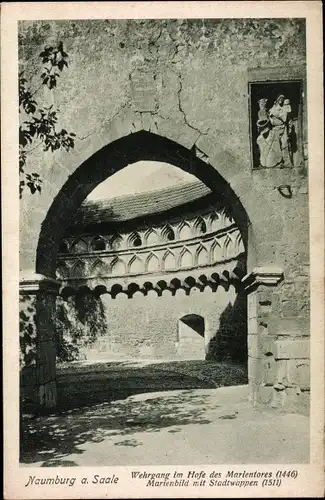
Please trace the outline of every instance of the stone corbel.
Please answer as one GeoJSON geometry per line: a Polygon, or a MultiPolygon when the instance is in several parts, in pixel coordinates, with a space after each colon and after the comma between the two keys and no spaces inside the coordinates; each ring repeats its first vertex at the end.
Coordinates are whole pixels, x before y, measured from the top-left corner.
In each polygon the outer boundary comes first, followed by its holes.
{"type": "Polygon", "coordinates": [[[22,294],[37,294],[38,292],[45,291],[49,293],[57,294],[61,285],[61,282],[55,279],[48,277],[44,275],[31,272],[26,272],[21,274],[19,285],[19,292],[22,294]]]}
{"type": "Polygon", "coordinates": [[[255,267],[253,271],[242,278],[242,283],[247,293],[251,292],[257,288],[262,285],[273,287],[277,286],[283,279],[284,275],[282,268],[268,267],[255,267]]]}

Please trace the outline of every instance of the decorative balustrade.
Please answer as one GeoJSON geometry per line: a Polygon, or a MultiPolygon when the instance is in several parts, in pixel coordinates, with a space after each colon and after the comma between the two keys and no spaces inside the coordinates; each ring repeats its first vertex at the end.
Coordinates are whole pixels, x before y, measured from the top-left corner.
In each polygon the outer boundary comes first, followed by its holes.
{"type": "Polygon", "coordinates": [[[173,241],[190,239],[203,234],[217,231],[233,225],[233,221],[222,212],[215,211],[207,214],[196,217],[183,220],[177,223],[168,223],[161,225],[139,230],[135,230],[130,233],[118,233],[107,235],[87,235],[63,238],[61,243],[60,250],[60,254],[76,254],[115,250],[123,250],[136,247],[149,247],[159,245],[173,241]]]}
{"type": "Polygon", "coordinates": [[[245,251],[239,231],[235,228],[233,230],[190,240],[184,244],[177,242],[167,245],[158,245],[153,248],[144,248],[137,250],[112,251],[89,252],[78,255],[60,255],[57,270],[57,277],[63,279],[71,279],[100,276],[118,276],[165,272],[183,269],[188,269],[213,265],[213,264],[235,259],[245,251]]]}

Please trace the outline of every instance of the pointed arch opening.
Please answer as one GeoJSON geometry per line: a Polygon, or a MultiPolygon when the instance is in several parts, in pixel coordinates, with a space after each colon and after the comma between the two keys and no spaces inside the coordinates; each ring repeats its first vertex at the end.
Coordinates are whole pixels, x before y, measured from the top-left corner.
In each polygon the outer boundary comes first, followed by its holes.
{"type": "Polygon", "coordinates": [[[196,253],[195,260],[195,264],[199,266],[203,266],[208,265],[210,261],[209,257],[209,253],[207,249],[204,245],[200,245],[197,250],[196,253]]]}
{"type": "Polygon", "coordinates": [[[144,268],[143,262],[141,258],[139,256],[135,255],[131,258],[131,259],[128,266],[128,272],[131,274],[138,274],[142,272],[143,272],[144,268]]]}
{"type": "Polygon", "coordinates": [[[69,278],[70,274],[70,272],[69,268],[65,262],[61,262],[58,264],[57,271],[57,278],[60,279],[64,279],[62,280],[69,278]]]}
{"type": "Polygon", "coordinates": [[[218,262],[223,260],[223,248],[222,243],[219,239],[215,238],[211,246],[210,254],[211,262],[218,262]]]}
{"type": "Polygon", "coordinates": [[[162,233],[162,237],[163,241],[171,241],[175,240],[175,233],[173,229],[170,225],[166,225],[163,229],[161,235],[162,233]]]}
{"type": "Polygon", "coordinates": [[[129,248],[130,247],[138,247],[142,245],[142,239],[137,231],[136,231],[129,235],[127,242],[129,248]]]}
{"type": "Polygon", "coordinates": [[[160,269],[160,263],[158,257],[154,253],[150,253],[146,261],[146,265],[145,268],[147,272],[152,272],[159,271],[160,269]]]}
{"type": "Polygon", "coordinates": [[[82,253],[87,253],[88,251],[88,244],[86,240],[82,238],[78,238],[74,240],[71,246],[71,253],[77,254],[82,253]]]}
{"type": "Polygon", "coordinates": [[[126,266],[125,262],[121,259],[119,258],[115,258],[111,265],[111,274],[114,275],[119,275],[121,276],[125,274],[126,272],[126,266]]]}
{"type": "Polygon", "coordinates": [[[151,246],[156,245],[160,243],[160,240],[158,232],[155,229],[151,228],[146,232],[145,237],[145,242],[147,246],[151,246]]]}
{"type": "Polygon", "coordinates": [[[183,248],[180,253],[179,263],[179,267],[182,268],[192,267],[193,265],[193,256],[191,252],[187,247],[183,247],[183,248]]]}
{"type": "MultiPolygon", "coordinates": [[[[97,186],[110,176],[132,164],[142,160],[165,162],[193,175],[213,191],[215,196],[225,208],[227,215],[232,216],[241,232],[246,249],[247,245],[249,221],[246,211],[227,180],[222,177],[213,165],[204,162],[195,156],[191,150],[167,138],[145,131],[139,131],[112,142],[92,155],[71,174],[54,199],[44,219],[41,227],[37,250],[36,263],[36,272],[52,278],[55,274],[60,243],[65,231],[82,203],[97,186]]],[[[127,244],[125,236],[115,235],[110,242],[111,249],[121,250],[126,249],[122,254],[125,261],[113,252],[110,270],[114,276],[125,276],[129,257],[125,257],[127,244]]],[[[162,260],[162,269],[168,271],[173,270],[180,264],[186,267],[193,265],[193,254],[187,250],[183,250],[180,262],[178,248],[175,252],[167,251],[162,260]]],[[[111,292],[113,298],[120,296],[127,300],[128,296],[122,287],[119,291],[112,287],[111,292]]],[[[176,236],[173,228],[167,229],[164,234],[167,240],[178,239],[179,235],[176,230],[176,236]]],[[[192,226],[187,223],[186,228],[181,234],[181,238],[192,237],[194,232],[192,226]]],[[[142,234],[133,235],[131,246],[142,246],[142,234]]],[[[172,293],[185,302],[187,298],[183,289],[172,289],[172,293]]],[[[188,318],[181,322],[193,330],[198,338],[204,338],[195,331],[193,320],[188,318]]],[[[87,245],[82,247],[74,246],[75,253],[81,253],[88,250],[87,245]]],[[[147,298],[153,295],[157,297],[157,305],[160,299],[153,287],[147,294],[147,298]]],[[[177,316],[173,321],[173,325],[177,330],[177,316]]],[[[79,274],[84,275],[84,270],[79,268],[79,274]]],[[[124,287],[125,280],[116,279],[117,282],[122,282],[124,287]]],[[[110,231],[119,230],[115,225],[110,231]]],[[[81,264],[76,264],[75,273],[81,264]]],[[[129,308],[129,303],[124,305],[129,308]]],[[[134,227],[143,228],[139,225],[134,227]]]]}
{"type": "Polygon", "coordinates": [[[224,240],[223,249],[223,257],[226,259],[228,259],[234,256],[235,253],[234,248],[234,242],[231,234],[227,233],[227,234],[224,240]]]}
{"type": "Polygon", "coordinates": [[[105,239],[101,236],[98,235],[93,238],[90,244],[90,247],[92,251],[104,251],[106,248],[106,243],[105,239]]]}
{"type": "Polygon", "coordinates": [[[244,252],[245,250],[242,238],[240,231],[238,231],[235,239],[236,251],[237,254],[240,254],[244,252]]]}
{"type": "Polygon", "coordinates": [[[36,272],[51,277],[55,276],[57,256],[61,239],[65,229],[69,224],[80,205],[95,187],[112,175],[131,164],[141,160],[151,160],[169,163],[193,175],[211,189],[223,204],[227,213],[234,219],[242,234],[245,247],[247,248],[249,220],[245,209],[227,181],[217,171],[218,165],[214,166],[203,161],[195,156],[192,151],[171,140],[153,133],[142,130],[125,136],[107,145],[92,155],[72,173],[53,201],[42,224],[37,248],[36,263],[36,272]]]}
{"type": "Polygon", "coordinates": [[[96,277],[96,276],[99,277],[105,276],[108,272],[107,266],[106,266],[104,262],[100,260],[96,260],[93,264],[90,271],[90,275],[96,277]]]}
{"type": "Polygon", "coordinates": [[[206,223],[202,216],[201,216],[197,218],[194,224],[194,227],[196,234],[201,235],[199,234],[204,234],[207,232],[207,228],[206,223]]]}
{"type": "Polygon", "coordinates": [[[209,216],[208,223],[209,221],[210,230],[214,231],[220,228],[221,227],[220,214],[216,211],[215,211],[209,216]]]}
{"type": "Polygon", "coordinates": [[[175,254],[169,250],[167,250],[167,251],[163,257],[162,264],[163,262],[163,270],[169,271],[167,270],[172,270],[176,269],[176,261],[175,254]]]}
{"type": "Polygon", "coordinates": [[[75,264],[73,266],[70,274],[72,278],[84,278],[86,271],[86,265],[83,261],[79,260],[77,260],[75,264]]]}
{"type": "Polygon", "coordinates": [[[182,240],[188,239],[192,238],[193,234],[192,228],[189,222],[185,221],[184,223],[183,221],[179,227],[178,234],[179,239],[182,240]]]}
{"type": "Polygon", "coordinates": [[[109,242],[109,248],[113,250],[118,250],[122,248],[123,246],[123,239],[121,235],[120,234],[116,234],[112,236],[109,242]]]}

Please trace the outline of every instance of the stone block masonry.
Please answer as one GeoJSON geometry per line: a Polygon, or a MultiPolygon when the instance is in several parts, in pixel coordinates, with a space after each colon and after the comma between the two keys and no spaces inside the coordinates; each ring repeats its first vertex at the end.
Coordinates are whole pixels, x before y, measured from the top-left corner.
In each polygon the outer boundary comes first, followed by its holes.
{"type": "Polygon", "coordinates": [[[146,296],[141,295],[130,299],[120,293],[115,300],[107,294],[101,295],[100,299],[104,306],[106,322],[106,333],[98,337],[94,343],[86,348],[83,352],[87,359],[172,359],[176,360],[195,359],[232,359],[246,364],[246,357],[245,300],[238,304],[235,290],[232,286],[226,293],[222,287],[215,292],[198,292],[186,295],[184,290],[178,290],[174,296],[170,293],[158,297],[156,291],[146,296]],[[203,319],[201,330],[186,323],[188,317],[203,319]],[[231,314],[235,308],[237,314],[231,314]]]}

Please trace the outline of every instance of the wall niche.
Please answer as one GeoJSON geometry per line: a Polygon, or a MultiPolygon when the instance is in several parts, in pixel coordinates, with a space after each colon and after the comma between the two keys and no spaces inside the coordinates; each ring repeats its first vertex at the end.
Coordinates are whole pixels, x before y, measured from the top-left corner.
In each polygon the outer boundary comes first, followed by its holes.
{"type": "Polygon", "coordinates": [[[276,74],[267,75],[255,70],[255,77],[248,82],[249,98],[249,109],[252,161],[252,169],[275,168],[287,168],[300,167],[305,159],[303,153],[306,140],[304,130],[304,100],[305,94],[303,77],[297,71],[293,76],[282,74],[278,68],[276,74]]]}

